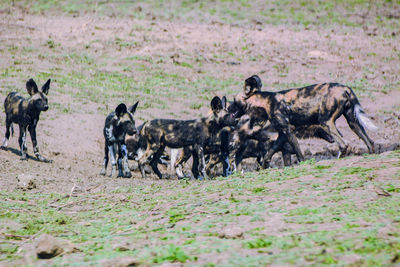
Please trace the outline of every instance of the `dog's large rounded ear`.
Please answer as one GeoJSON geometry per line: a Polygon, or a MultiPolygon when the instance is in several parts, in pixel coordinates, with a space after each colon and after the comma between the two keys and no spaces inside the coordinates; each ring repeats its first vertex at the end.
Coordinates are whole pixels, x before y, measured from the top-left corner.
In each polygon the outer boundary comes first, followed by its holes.
{"type": "Polygon", "coordinates": [[[121,117],[123,114],[127,112],[127,108],[125,104],[124,103],[120,103],[122,104],[119,104],[115,110],[116,115],[118,116],[116,117],[121,117]]]}
{"type": "Polygon", "coordinates": [[[211,108],[213,112],[217,112],[223,109],[223,107],[221,99],[217,96],[215,96],[211,101],[211,108]]]}
{"type": "Polygon", "coordinates": [[[254,75],[253,74],[252,79],[253,77],[256,82],[256,87],[258,91],[261,91],[262,86],[262,82],[259,76],[258,75],[254,75]]]}
{"type": "Polygon", "coordinates": [[[45,94],[47,95],[49,90],[50,86],[51,79],[47,79],[49,80],[42,86],[41,91],[45,94]]]}
{"type": "Polygon", "coordinates": [[[246,96],[249,96],[256,92],[260,90],[262,86],[261,81],[261,80],[257,75],[253,75],[245,80],[244,88],[244,92],[246,96]]]}
{"type": "Polygon", "coordinates": [[[38,88],[36,83],[32,78],[28,80],[26,84],[26,88],[28,92],[31,96],[38,92],[38,88]]]}
{"type": "Polygon", "coordinates": [[[226,109],[227,105],[227,100],[226,96],[223,96],[221,100],[222,108],[225,109],[226,109]]]}
{"type": "Polygon", "coordinates": [[[137,108],[139,101],[137,101],[134,105],[129,108],[129,112],[133,114],[134,114],[137,108]]]}

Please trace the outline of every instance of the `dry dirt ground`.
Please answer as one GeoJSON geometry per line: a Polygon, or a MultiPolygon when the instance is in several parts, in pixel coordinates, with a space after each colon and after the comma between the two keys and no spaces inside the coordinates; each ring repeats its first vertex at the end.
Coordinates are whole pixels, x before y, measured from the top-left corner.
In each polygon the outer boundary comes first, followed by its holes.
{"type": "MultiPolygon", "coordinates": [[[[10,91],[18,91],[26,96],[25,81],[31,77],[41,84],[52,77],[49,95],[50,109],[42,115],[37,129],[38,143],[43,155],[54,161],[50,164],[41,163],[32,158],[27,161],[20,161],[18,151],[18,128],[9,143],[9,150],[0,152],[0,184],[2,207],[0,211],[0,246],[5,254],[0,259],[5,265],[24,264],[45,265],[50,262],[30,258],[29,244],[34,244],[38,230],[69,239],[84,247],[91,242],[110,242],[109,246],[125,242],[136,258],[147,264],[166,262],[188,262],[194,264],[247,264],[238,257],[273,255],[264,263],[277,264],[318,264],[317,259],[293,261],[297,254],[287,260],[276,256],[285,249],[260,250],[242,249],[241,243],[223,243],[214,250],[205,249],[210,238],[231,240],[228,233],[220,234],[227,228],[238,227],[232,238],[247,239],[255,229],[261,229],[259,234],[277,237],[314,229],[284,219],[278,209],[283,206],[308,207],[316,203],[316,186],[310,186],[316,178],[315,173],[301,175],[304,165],[299,168],[300,175],[291,177],[283,186],[274,180],[262,181],[268,190],[246,189],[250,194],[240,195],[240,189],[231,193],[228,179],[219,179],[189,186],[175,180],[159,181],[154,177],[143,180],[137,172],[131,180],[99,176],[103,157],[103,142],[102,131],[105,115],[121,102],[132,104],[141,100],[136,114],[137,123],[154,118],[197,118],[207,113],[209,100],[215,95],[226,95],[230,99],[241,90],[244,78],[256,73],[262,78],[265,90],[275,90],[321,82],[336,81],[353,87],[362,105],[380,130],[368,133],[376,143],[378,152],[397,150],[400,139],[400,32],[381,32],[373,28],[331,27],[297,28],[256,23],[245,25],[234,25],[217,22],[201,23],[101,16],[90,14],[75,16],[60,14],[31,14],[17,8],[0,11],[0,103],[10,91]],[[84,234],[67,223],[65,230],[46,230],[46,224],[19,239],[11,236],[25,227],[9,213],[29,213],[33,218],[41,214],[34,210],[35,205],[63,212],[75,223],[93,225],[104,217],[95,212],[88,218],[79,219],[79,212],[92,212],[94,206],[102,213],[101,205],[94,203],[97,197],[105,201],[110,210],[128,202],[138,212],[132,220],[133,229],[158,225],[181,226],[187,221],[192,222],[191,228],[197,242],[204,242],[195,249],[187,248],[186,253],[197,257],[157,261],[161,252],[148,252],[142,248],[157,247],[172,243],[182,245],[174,239],[159,235],[155,241],[149,232],[130,239],[123,234],[129,230],[116,228],[102,229],[110,234],[109,239],[102,239],[94,235],[83,240],[73,238],[84,234]],[[259,220],[247,215],[216,222],[222,213],[237,209],[237,204],[271,201],[265,208],[276,212],[261,212],[259,220]],[[17,176],[30,175],[36,178],[37,187],[28,192],[28,207],[20,209],[12,206],[24,201],[24,192],[17,188],[17,176]],[[174,221],[174,215],[163,216],[164,212],[180,204],[185,205],[195,198],[190,192],[198,192],[198,200],[191,208],[194,212],[174,221]],[[229,201],[222,211],[206,209],[202,212],[203,205],[229,201]],[[153,197],[161,202],[151,204],[148,210],[137,208],[153,197]],[[291,199],[283,194],[292,191],[301,196],[315,196],[291,199]],[[223,187],[231,195],[224,195],[208,187],[223,187]],[[211,232],[204,228],[204,221],[217,225],[211,232]],[[15,251],[6,250],[7,240],[16,246],[15,251]],[[283,193],[281,200],[274,200],[274,192],[283,193]],[[299,185],[310,184],[305,190],[299,191],[299,185]],[[205,218],[197,221],[194,217],[204,213],[205,218]],[[41,195],[47,202],[39,205],[41,195]],[[137,188],[144,190],[144,194],[137,192],[137,188]],[[201,201],[202,193],[208,197],[201,201]],[[70,200],[75,197],[82,201],[70,200]]],[[[335,161],[336,146],[317,140],[301,140],[301,148],[308,153],[308,159],[317,157],[321,166],[329,166],[329,172],[318,181],[324,191],[329,191],[329,182],[344,168],[358,167],[367,174],[352,178],[356,181],[367,181],[370,174],[375,183],[393,187],[392,197],[399,194],[399,153],[389,152],[373,157],[361,156],[367,149],[341,118],[337,123],[346,140],[353,148],[354,155],[335,161]]],[[[114,264],[106,261],[118,257],[110,252],[96,258],[96,251],[104,251],[98,247],[89,245],[90,249],[58,257],[54,264],[114,264]]],[[[374,185],[363,184],[362,188],[350,186],[344,189],[341,197],[360,206],[381,196],[373,191],[374,185]]],[[[343,256],[334,256],[331,263],[362,264],[365,257],[354,252],[343,256]]],[[[340,222],[328,222],[320,221],[318,231],[330,231],[341,227],[340,222]]],[[[234,176],[232,183],[239,188],[257,173],[234,176]]],[[[383,219],[379,222],[389,229],[384,235],[399,231],[399,223],[383,219]]],[[[0,136],[5,133],[4,112],[0,117],[0,136]]],[[[356,224],[368,227],[368,222],[361,218],[356,224]]],[[[28,138],[28,153],[32,156],[31,142],[28,138]]],[[[396,216],[400,216],[399,209],[392,207],[396,216]]],[[[259,175],[269,175],[267,170],[259,175]]],[[[272,170],[273,175],[281,170],[272,170]]]]}

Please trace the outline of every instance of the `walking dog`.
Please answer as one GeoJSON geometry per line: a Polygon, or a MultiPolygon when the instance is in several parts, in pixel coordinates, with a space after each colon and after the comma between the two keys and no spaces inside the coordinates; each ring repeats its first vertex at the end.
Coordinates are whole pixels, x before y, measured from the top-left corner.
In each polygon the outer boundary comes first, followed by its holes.
{"type": "Polygon", "coordinates": [[[356,96],[350,87],[336,83],[325,83],[312,85],[300,88],[291,89],[275,92],[261,91],[261,80],[255,75],[245,80],[243,91],[236,96],[234,102],[235,107],[232,116],[239,117],[244,114],[248,114],[253,118],[263,120],[270,120],[274,127],[279,132],[279,137],[274,143],[265,155],[263,163],[264,168],[268,167],[273,154],[279,150],[286,141],[292,146],[299,161],[303,161],[304,158],[293,130],[294,128],[312,125],[318,125],[332,137],[339,147],[339,156],[346,152],[347,146],[336,127],[335,122],[341,115],[344,115],[350,127],[364,142],[368,148],[369,153],[374,153],[374,143],[368,136],[365,129],[375,130],[377,128],[366,115],[361,106],[356,96]]]}
{"type": "Polygon", "coordinates": [[[29,79],[26,84],[26,88],[31,98],[26,99],[17,92],[13,92],[9,93],[5,100],[4,105],[6,116],[6,129],[5,136],[1,148],[6,149],[8,145],[8,141],[10,137],[10,127],[12,133],[14,133],[12,124],[15,123],[19,125],[19,143],[21,155],[21,160],[27,160],[26,131],[27,127],[31,137],[34,153],[38,160],[44,162],[52,162],[44,158],[39,152],[36,136],[36,129],[41,111],[48,111],[48,100],[46,96],[48,93],[50,86],[51,79],[50,78],[42,87],[40,91],[37,85],[33,79],[29,79]]]}
{"type": "Polygon", "coordinates": [[[234,125],[237,121],[226,111],[226,98],[224,97],[221,99],[217,96],[212,99],[211,103],[212,115],[195,120],[183,120],[161,119],[152,120],[144,125],[140,133],[147,141],[147,146],[146,151],[139,161],[139,167],[144,178],[145,176],[143,167],[147,160],[151,157],[150,164],[153,170],[160,179],[163,177],[157,166],[159,158],[163,152],[166,146],[173,148],[180,148],[189,146],[193,146],[193,162],[192,171],[195,178],[200,178],[199,171],[203,177],[208,178],[205,169],[204,146],[210,136],[214,135],[225,126],[230,125],[234,125]]]}
{"type": "Polygon", "coordinates": [[[126,105],[122,103],[117,106],[117,108],[106,117],[105,124],[103,131],[105,142],[105,155],[102,169],[100,173],[102,175],[106,175],[106,171],[109,159],[109,155],[110,153],[112,167],[110,177],[115,176],[116,170],[118,165],[118,177],[130,178],[132,176],[128,164],[128,153],[125,141],[126,134],[131,135],[135,134],[137,130],[135,126],[134,114],[139,102],[127,109],[126,105]],[[116,154],[118,151],[118,162],[116,162],[116,154]]]}

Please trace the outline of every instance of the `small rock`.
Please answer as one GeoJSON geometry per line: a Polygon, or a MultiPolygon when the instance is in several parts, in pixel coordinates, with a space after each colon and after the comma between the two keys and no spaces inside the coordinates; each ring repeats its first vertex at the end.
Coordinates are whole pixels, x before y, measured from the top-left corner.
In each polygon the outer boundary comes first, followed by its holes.
{"type": "Polygon", "coordinates": [[[375,193],[380,196],[384,196],[387,197],[391,196],[391,194],[382,188],[378,186],[374,185],[376,186],[372,186],[374,187],[372,188],[375,193]]]}
{"type": "Polygon", "coordinates": [[[243,232],[241,228],[239,227],[230,227],[223,229],[223,230],[219,235],[220,238],[224,238],[231,239],[239,238],[243,236],[243,232]]]}
{"type": "Polygon", "coordinates": [[[69,241],[67,240],[59,240],[52,236],[47,234],[44,234],[39,237],[37,242],[35,246],[36,252],[37,257],[41,259],[49,259],[59,255],[63,253],[71,253],[75,252],[80,251],[76,246],[69,241]]]}
{"type": "Polygon", "coordinates": [[[19,174],[16,178],[18,182],[17,183],[16,188],[24,190],[24,191],[33,189],[37,187],[37,183],[36,179],[33,175],[29,174],[19,174]]]}
{"type": "Polygon", "coordinates": [[[127,251],[132,250],[131,245],[129,242],[126,242],[122,243],[115,244],[111,247],[113,247],[113,250],[120,251],[127,251]]]}

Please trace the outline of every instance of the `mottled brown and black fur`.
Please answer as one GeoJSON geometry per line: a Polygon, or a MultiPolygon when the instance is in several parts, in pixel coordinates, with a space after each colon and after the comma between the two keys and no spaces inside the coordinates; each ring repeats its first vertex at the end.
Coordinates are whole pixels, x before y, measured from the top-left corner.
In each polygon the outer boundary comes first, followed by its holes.
{"type": "MultiPolygon", "coordinates": [[[[241,117],[236,128],[229,134],[229,144],[230,158],[233,162],[230,164],[234,169],[231,171],[235,171],[239,167],[242,160],[248,158],[256,158],[258,163],[262,166],[262,160],[269,149],[276,139],[277,135],[276,131],[270,122],[258,123],[253,123],[248,115],[246,115],[241,117]]],[[[299,138],[303,139],[310,138],[318,138],[323,139],[330,143],[334,142],[333,137],[331,136],[318,125],[311,125],[313,126],[299,127],[295,129],[295,135],[299,138]]],[[[280,149],[282,153],[285,167],[291,165],[291,154],[295,153],[291,145],[287,141],[280,149]]],[[[220,157],[213,154],[207,166],[207,170],[220,163],[220,157]]]]}
{"type": "Polygon", "coordinates": [[[253,76],[245,80],[243,91],[236,96],[234,103],[235,107],[234,116],[240,116],[243,114],[249,114],[252,118],[262,120],[270,120],[274,127],[278,131],[279,135],[277,140],[268,151],[264,159],[264,167],[268,166],[270,160],[274,153],[278,151],[286,141],[292,146],[299,161],[304,160],[298,141],[294,133],[294,128],[312,125],[318,125],[331,136],[339,146],[340,154],[346,152],[347,147],[335,125],[335,121],[342,115],[344,115],[350,127],[365,143],[370,153],[374,153],[374,147],[373,142],[366,133],[365,128],[375,129],[376,127],[365,114],[356,96],[351,88],[337,83],[325,83],[312,85],[300,88],[291,89],[275,92],[261,91],[257,81],[253,76]]]}
{"type": "MultiPolygon", "coordinates": [[[[206,140],[204,147],[204,154],[210,156],[205,168],[208,174],[210,161],[216,161],[223,164],[223,170],[222,175],[226,176],[230,175],[231,171],[229,159],[229,142],[230,136],[236,127],[230,126],[226,126],[219,131],[215,134],[209,136],[206,140]]],[[[180,156],[177,160],[175,164],[176,173],[179,178],[183,178],[182,165],[189,160],[192,155],[193,155],[194,151],[192,146],[185,146],[180,156]]]]}
{"type": "Polygon", "coordinates": [[[137,130],[135,126],[134,114],[139,103],[137,102],[128,109],[125,104],[121,103],[116,107],[115,111],[111,112],[106,118],[103,133],[105,140],[105,147],[104,149],[105,155],[102,169],[100,173],[102,175],[106,175],[106,171],[109,159],[109,155],[110,153],[112,167],[110,177],[114,176],[118,166],[118,177],[130,178],[131,175],[128,164],[128,151],[126,147],[125,140],[126,134],[133,135],[137,133],[137,130]],[[118,160],[116,160],[116,155],[118,152],[118,160]]]}
{"type": "Polygon", "coordinates": [[[204,146],[210,135],[214,135],[225,126],[236,124],[235,119],[226,111],[226,98],[214,97],[211,102],[212,115],[195,120],[184,120],[158,119],[147,122],[143,127],[140,134],[146,138],[147,142],[147,150],[139,161],[139,167],[144,178],[145,176],[143,167],[147,160],[151,157],[150,165],[159,178],[163,177],[157,166],[160,157],[167,146],[171,148],[180,148],[189,146],[193,146],[193,165],[192,170],[194,177],[199,178],[201,173],[202,177],[207,178],[205,170],[204,146]]]}
{"type": "Polygon", "coordinates": [[[38,160],[44,162],[49,162],[39,152],[36,136],[36,129],[41,111],[48,111],[48,100],[46,96],[48,93],[50,86],[50,79],[44,84],[40,90],[38,89],[37,85],[33,79],[29,79],[26,84],[26,88],[31,98],[26,99],[17,92],[13,92],[9,93],[5,100],[4,105],[6,116],[6,133],[1,148],[6,149],[10,135],[10,127],[12,131],[12,123],[19,124],[19,143],[21,154],[21,160],[27,160],[26,131],[27,127],[31,137],[34,153],[38,160]]]}

